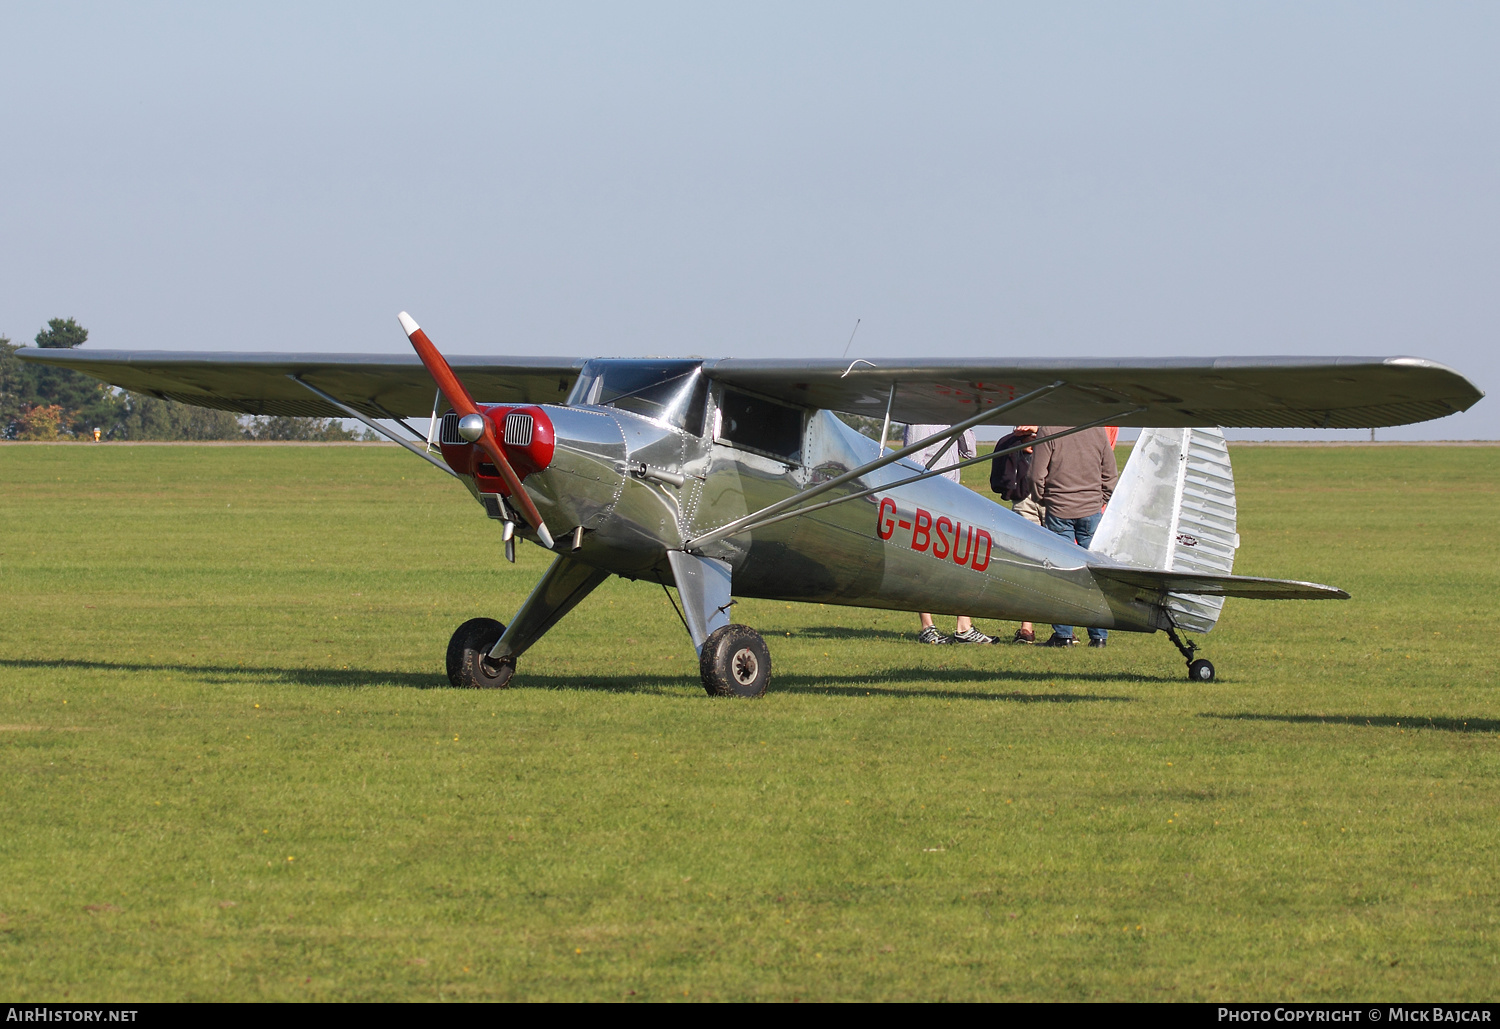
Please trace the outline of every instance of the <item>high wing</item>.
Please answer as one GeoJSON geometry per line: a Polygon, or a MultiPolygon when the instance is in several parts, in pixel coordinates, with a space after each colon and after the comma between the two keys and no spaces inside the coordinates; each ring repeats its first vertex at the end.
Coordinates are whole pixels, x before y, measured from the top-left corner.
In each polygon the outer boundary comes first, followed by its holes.
{"type": "Polygon", "coordinates": [[[1038,424],[1074,425],[1101,419],[1113,408],[1122,413],[1114,425],[1165,427],[1223,426],[1234,427],[1370,428],[1418,422],[1466,410],[1484,395],[1466,378],[1443,365],[1417,358],[1297,357],[1221,357],[1201,358],[976,361],[955,359],[918,362],[862,361],[721,360],[705,363],[712,377],[779,399],[806,406],[881,417],[895,385],[892,418],[903,423],[951,424],[978,411],[975,405],[994,406],[1061,380],[1065,387],[1026,405],[1015,420],[1038,424]]]}
{"type": "MultiPolygon", "coordinates": [[[[253,415],[340,417],[345,414],[290,379],[296,376],[371,418],[412,417],[430,415],[434,398],[434,382],[416,355],[141,351],[88,351],[24,348],[16,352],[23,359],[78,370],[116,386],[163,399],[253,415]]],[[[563,403],[585,361],[568,358],[492,357],[451,357],[449,362],[472,394],[483,403],[563,403]]]]}
{"type": "MultiPolygon", "coordinates": [[[[725,359],[704,361],[705,373],[721,382],[794,405],[881,417],[888,404],[894,421],[947,424],[1057,382],[1064,385],[1016,410],[1016,419],[1039,424],[1082,424],[1119,412],[1115,425],[1167,427],[1213,425],[1240,427],[1365,428],[1418,422],[1466,410],[1484,395],[1467,378],[1440,364],[1416,358],[1293,357],[1228,358],[1106,360],[865,360],[725,359]]],[[[337,416],[342,413],[291,380],[296,376],[371,418],[421,416],[431,411],[433,382],[414,355],[302,354],[44,350],[29,348],[17,351],[21,358],[76,369],[115,385],[163,398],[250,414],[337,416]]],[[[455,372],[480,402],[560,403],[568,394],[585,358],[451,357],[455,372]]]]}

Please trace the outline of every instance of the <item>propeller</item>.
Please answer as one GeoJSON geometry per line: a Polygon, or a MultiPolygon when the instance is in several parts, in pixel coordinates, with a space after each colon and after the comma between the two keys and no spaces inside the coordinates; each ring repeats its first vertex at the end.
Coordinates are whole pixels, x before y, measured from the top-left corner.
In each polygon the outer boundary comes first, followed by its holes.
{"type": "MultiPolygon", "coordinates": [[[[521,482],[496,439],[489,419],[484,418],[468,392],[446,361],[410,315],[404,311],[397,315],[403,330],[440,391],[463,422],[469,422],[469,416],[476,416],[482,431],[473,441],[493,462],[510,490],[510,497],[520,507],[522,516],[535,531],[544,546],[552,550],[554,541],[534,503],[522,487],[521,482]]],[[[462,428],[469,429],[474,423],[470,422],[462,428]]]]}

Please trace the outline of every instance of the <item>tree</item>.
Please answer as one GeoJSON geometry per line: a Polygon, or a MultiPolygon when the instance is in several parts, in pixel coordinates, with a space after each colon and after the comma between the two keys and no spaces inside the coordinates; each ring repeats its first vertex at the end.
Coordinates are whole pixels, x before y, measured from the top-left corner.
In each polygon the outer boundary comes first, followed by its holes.
{"type": "Polygon", "coordinates": [[[59,439],[62,419],[65,413],[59,405],[38,405],[27,408],[18,419],[16,439],[27,441],[50,441],[59,439]]]}
{"type": "MultiPolygon", "coordinates": [[[[79,436],[90,436],[96,426],[106,433],[112,433],[122,413],[122,402],[110,386],[81,372],[70,369],[33,365],[38,402],[59,405],[64,409],[64,428],[79,436]]],[[[36,334],[35,343],[37,347],[47,349],[74,349],[88,340],[88,330],[71,318],[50,318],[46,327],[36,334]]]]}
{"type": "MultiPolygon", "coordinates": [[[[108,434],[113,431],[122,412],[121,401],[109,386],[78,371],[24,363],[14,357],[15,348],[5,339],[0,356],[0,435],[15,439],[22,430],[23,416],[33,408],[55,406],[61,409],[60,429],[70,434],[88,436],[96,426],[108,434]]],[[[88,331],[72,318],[54,318],[34,337],[37,347],[69,350],[87,341],[88,331]]]]}
{"type": "Polygon", "coordinates": [[[233,413],[127,392],[121,398],[123,413],[115,429],[114,437],[132,440],[187,440],[192,441],[244,439],[247,433],[238,416],[233,413]]]}
{"type": "Polygon", "coordinates": [[[245,435],[257,440],[268,441],[346,441],[360,439],[359,435],[345,428],[339,420],[308,417],[274,416],[263,416],[253,419],[245,435]]]}
{"type": "Polygon", "coordinates": [[[9,338],[0,335],[0,438],[15,438],[18,424],[24,406],[20,395],[29,389],[24,380],[26,369],[14,354],[19,347],[11,344],[9,338]]]}
{"type": "Polygon", "coordinates": [[[49,320],[47,328],[39,331],[35,338],[36,346],[40,348],[59,348],[72,349],[86,342],[88,335],[88,330],[80,325],[72,318],[62,319],[54,318],[49,320]]]}

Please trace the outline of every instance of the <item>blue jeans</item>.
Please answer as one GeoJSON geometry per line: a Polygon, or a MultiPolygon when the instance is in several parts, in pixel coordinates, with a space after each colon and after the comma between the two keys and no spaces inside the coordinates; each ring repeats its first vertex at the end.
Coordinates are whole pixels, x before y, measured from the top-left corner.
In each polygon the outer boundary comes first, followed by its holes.
{"type": "MultiPolygon", "coordinates": [[[[1079,518],[1064,518],[1056,517],[1049,513],[1045,516],[1044,524],[1047,529],[1082,547],[1088,547],[1091,542],[1102,516],[1102,512],[1079,518]]],[[[1053,625],[1053,631],[1061,637],[1072,637],[1074,633],[1073,625],[1053,625]]],[[[1108,637],[1105,629],[1089,627],[1087,631],[1090,640],[1103,640],[1108,637]]]]}

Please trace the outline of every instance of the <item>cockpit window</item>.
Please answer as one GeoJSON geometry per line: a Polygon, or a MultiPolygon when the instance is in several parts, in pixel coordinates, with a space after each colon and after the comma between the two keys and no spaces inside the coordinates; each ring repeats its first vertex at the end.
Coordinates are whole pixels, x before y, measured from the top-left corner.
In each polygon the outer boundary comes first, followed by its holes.
{"type": "Polygon", "coordinates": [[[708,380],[702,375],[700,363],[695,361],[623,360],[595,360],[585,365],[568,401],[570,405],[609,406],[639,414],[696,435],[702,435],[708,385],[708,380]]]}
{"type": "Polygon", "coordinates": [[[725,387],[719,402],[720,420],[718,434],[725,442],[784,458],[794,463],[801,461],[804,426],[804,412],[800,409],[773,402],[725,387]]]}

